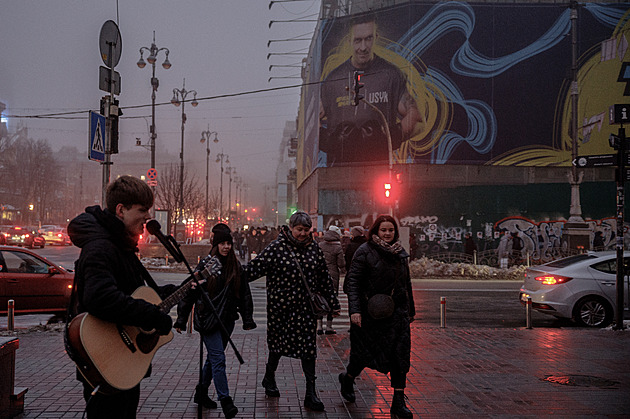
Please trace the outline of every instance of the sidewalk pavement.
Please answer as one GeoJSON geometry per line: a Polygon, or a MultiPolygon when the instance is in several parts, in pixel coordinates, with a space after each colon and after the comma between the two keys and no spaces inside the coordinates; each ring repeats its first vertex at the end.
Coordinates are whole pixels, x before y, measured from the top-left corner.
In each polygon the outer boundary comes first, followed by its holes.
{"type": "MultiPolygon", "coordinates": [[[[560,329],[438,328],[412,324],[412,356],[407,389],[408,405],[416,418],[471,417],[601,417],[630,418],[630,331],[596,330],[573,328],[560,329]]],[[[338,330],[338,334],[318,336],[317,388],[327,410],[321,413],[308,411],[302,407],[305,384],[299,360],[282,358],[276,375],[281,398],[266,398],[260,383],[264,374],[267,354],[265,328],[244,333],[238,324],[232,339],[246,361],[240,366],[229,345],[227,351],[229,388],[241,418],[388,418],[392,394],[387,376],[367,369],[356,381],[356,403],[345,403],[339,392],[338,374],[343,371],[349,355],[349,338],[347,330],[338,330]]],[[[64,352],[61,328],[57,325],[55,330],[34,330],[18,333],[19,345],[16,355],[15,385],[26,388],[24,418],[81,418],[84,407],[80,385],[75,379],[75,367],[64,352]]],[[[199,358],[199,336],[183,333],[159,350],[154,359],[152,376],[143,380],[138,418],[197,418],[197,405],[191,401],[198,378],[199,358]]],[[[216,410],[204,410],[203,418],[223,418],[220,408],[216,410]]],[[[216,400],[213,385],[210,397],[216,400]]]]}

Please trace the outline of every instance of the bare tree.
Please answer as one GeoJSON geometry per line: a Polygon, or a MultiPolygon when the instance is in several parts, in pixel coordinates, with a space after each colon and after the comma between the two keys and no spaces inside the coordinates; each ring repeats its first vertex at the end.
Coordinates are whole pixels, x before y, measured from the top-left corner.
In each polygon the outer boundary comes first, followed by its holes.
{"type": "Polygon", "coordinates": [[[51,205],[58,198],[55,191],[59,189],[60,181],[58,166],[52,155],[52,151],[46,140],[33,140],[26,137],[26,131],[4,149],[2,155],[3,180],[4,190],[9,200],[13,202],[14,206],[27,214],[27,218],[20,221],[25,222],[46,221],[51,205]],[[28,210],[31,204],[36,213],[32,215],[28,210]]]}
{"type": "MultiPolygon", "coordinates": [[[[180,208],[180,181],[178,168],[170,165],[161,173],[158,185],[156,207],[170,210],[170,222],[173,226],[178,219],[180,208]]],[[[192,178],[185,170],[183,178],[183,219],[194,218],[200,219],[204,211],[205,203],[205,195],[199,186],[199,182],[193,174],[192,178]]]]}

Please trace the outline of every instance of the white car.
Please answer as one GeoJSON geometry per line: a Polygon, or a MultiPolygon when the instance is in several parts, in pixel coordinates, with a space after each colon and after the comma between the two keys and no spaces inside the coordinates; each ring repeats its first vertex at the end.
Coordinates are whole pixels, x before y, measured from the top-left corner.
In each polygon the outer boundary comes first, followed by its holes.
{"type": "MultiPolygon", "coordinates": [[[[542,265],[528,268],[525,277],[525,281],[521,287],[519,297],[522,304],[527,303],[527,298],[531,297],[532,309],[560,318],[566,318],[571,319],[579,325],[585,327],[606,327],[612,322],[616,315],[616,251],[607,251],[605,252],[590,252],[561,259],[542,265]]],[[[630,262],[630,252],[624,252],[624,266],[626,270],[624,277],[624,284],[625,308],[628,308],[628,277],[630,262]]]]}

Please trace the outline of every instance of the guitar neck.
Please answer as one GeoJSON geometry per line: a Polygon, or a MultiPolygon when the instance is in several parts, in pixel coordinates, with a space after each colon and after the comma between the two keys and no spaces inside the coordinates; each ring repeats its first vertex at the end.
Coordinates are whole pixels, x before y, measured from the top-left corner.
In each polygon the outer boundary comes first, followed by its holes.
{"type": "Polygon", "coordinates": [[[181,286],[175,292],[158,304],[159,309],[164,313],[168,313],[172,307],[185,297],[195,280],[192,278],[181,286]]]}
{"type": "MultiPolygon", "coordinates": [[[[193,276],[175,291],[175,292],[158,304],[159,309],[164,313],[168,313],[172,307],[186,296],[193,284],[197,282],[194,276],[193,276]]],[[[219,274],[221,268],[221,264],[216,258],[212,257],[205,266],[204,269],[195,272],[196,275],[202,279],[207,280],[215,275],[219,274]]]]}

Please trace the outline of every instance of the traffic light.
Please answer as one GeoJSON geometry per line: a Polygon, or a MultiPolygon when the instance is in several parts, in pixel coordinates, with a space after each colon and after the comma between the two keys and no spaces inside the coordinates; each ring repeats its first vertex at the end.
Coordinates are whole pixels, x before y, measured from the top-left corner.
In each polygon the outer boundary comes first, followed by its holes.
{"type": "Polygon", "coordinates": [[[113,100],[113,104],[110,108],[111,126],[111,140],[110,149],[112,154],[116,154],[120,151],[118,149],[119,139],[119,116],[122,115],[122,112],[118,106],[120,102],[117,100],[113,100]]]}
{"type": "Polygon", "coordinates": [[[392,196],[392,183],[388,182],[385,182],[383,185],[384,197],[386,202],[390,202],[390,200],[392,196]]]}
{"type": "Polygon", "coordinates": [[[352,103],[354,106],[358,106],[360,101],[364,98],[363,97],[360,93],[360,89],[364,87],[364,83],[361,83],[361,78],[364,72],[360,71],[354,71],[353,76],[353,96],[352,103]]]}

